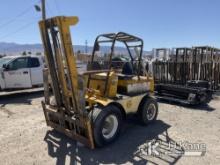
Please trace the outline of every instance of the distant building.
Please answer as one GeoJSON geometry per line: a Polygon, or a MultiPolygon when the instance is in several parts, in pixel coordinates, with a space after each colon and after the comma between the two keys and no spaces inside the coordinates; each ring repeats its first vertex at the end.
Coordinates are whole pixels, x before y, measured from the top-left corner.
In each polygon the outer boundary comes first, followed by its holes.
{"type": "MultiPolygon", "coordinates": [[[[92,55],[87,53],[83,53],[77,54],[76,52],[76,59],[81,62],[86,63],[90,62],[92,59],[92,55]]],[[[98,56],[96,54],[94,58],[95,61],[98,60],[98,56]]]]}

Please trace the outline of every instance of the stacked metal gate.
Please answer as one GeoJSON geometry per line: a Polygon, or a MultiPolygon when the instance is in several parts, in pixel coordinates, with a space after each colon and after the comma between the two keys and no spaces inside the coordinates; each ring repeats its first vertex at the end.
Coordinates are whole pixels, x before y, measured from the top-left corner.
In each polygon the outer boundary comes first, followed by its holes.
{"type": "Polygon", "coordinates": [[[215,48],[209,47],[194,47],[190,49],[188,48],[176,48],[170,56],[170,59],[167,61],[155,61],[153,64],[153,72],[156,84],[162,83],[167,84],[173,84],[184,85],[186,84],[188,80],[204,80],[209,82],[210,84],[210,88],[214,90],[215,90],[219,89],[220,79],[220,50],[215,48]]]}

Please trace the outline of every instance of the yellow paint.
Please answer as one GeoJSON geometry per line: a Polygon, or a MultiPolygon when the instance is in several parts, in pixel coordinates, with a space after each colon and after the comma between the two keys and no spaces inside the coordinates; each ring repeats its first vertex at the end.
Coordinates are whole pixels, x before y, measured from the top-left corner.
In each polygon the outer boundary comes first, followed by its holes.
{"type": "Polygon", "coordinates": [[[126,98],[127,99],[124,99],[116,101],[117,102],[122,105],[122,106],[124,109],[126,113],[136,113],[138,109],[140,103],[143,98],[146,94],[142,94],[142,95],[135,96],[126,98]]]}
{"type": "MultiPolygon", "coordinates": [[[[89,88],[94,89],[100,91],[100,93],[103,97],[105,95],[104,90],[105,92],[105,86],[107,77],[107,73],[101,73],[93,75],[91,77],[89,88]]],[[[118,78],[114,72],[110,72],[107,86],[106,97],[112,98],[116,96],[117,92],[118,78]]]]}

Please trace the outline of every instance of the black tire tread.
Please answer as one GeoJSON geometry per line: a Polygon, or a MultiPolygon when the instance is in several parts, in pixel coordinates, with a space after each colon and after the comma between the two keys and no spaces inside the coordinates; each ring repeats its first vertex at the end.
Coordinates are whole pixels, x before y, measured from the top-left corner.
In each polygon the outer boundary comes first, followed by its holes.
{"type": "Polygon", "coordinates": [[[158,104],[156,100],[157,99],[155,99],[151,97],[146,97],[148,98],[144,98],[146,99],[140,107],[139,113],[139,117],[141,122],[143,125],[147,125],[153,122],[157,119],[158,111],[158,104]],[[144,111],[146,107],[147,107],[152,103],[154,103],[156,107],[156,114],[153,120],[152,121],[148,121],[147,118],[145,118],[146,115],[142,113],[146,113],[144,111]]]}
{"type": "Polygon", "coordinates": [[[111,105],[101,108],[96,108],[90,113],[90,117],[93,123],[93,135],[95,143],[97,147],[102,147],[110,143],[111,143],[119,136],[121,128],[122,119],[122,115],[118,107],[111,105]],[[108,140],[104,139],[104,138],[101,133],[102,128],[103,124],[102,124],[105,118],[111,114],[115,114],[116,118],[117,116],[119,127],[118,125],[118,129],[116,133],[112,138],[108,140]]]}

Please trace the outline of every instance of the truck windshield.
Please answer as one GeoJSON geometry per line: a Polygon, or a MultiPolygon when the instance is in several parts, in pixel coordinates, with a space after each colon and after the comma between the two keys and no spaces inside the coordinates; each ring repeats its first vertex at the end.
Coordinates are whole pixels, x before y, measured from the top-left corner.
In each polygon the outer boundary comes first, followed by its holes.
{"type": "Polygon", "coordinates": [[[7,64],[12,58],[0,58],[0,68],[4,67],[3,66],[3,64],[7,64]]]}

